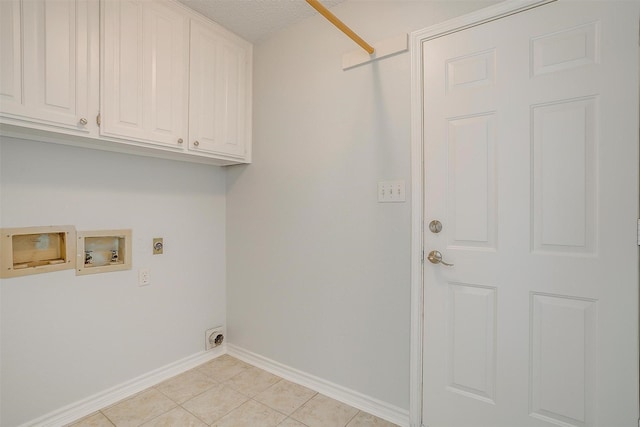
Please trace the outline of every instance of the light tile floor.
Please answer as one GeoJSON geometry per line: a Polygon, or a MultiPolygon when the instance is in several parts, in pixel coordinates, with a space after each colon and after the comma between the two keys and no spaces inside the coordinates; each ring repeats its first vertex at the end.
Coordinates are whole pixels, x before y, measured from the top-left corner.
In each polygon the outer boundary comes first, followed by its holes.
{"type": "Polygon", "coordinates": [[[115,404],[105,408],[68,426],[73,427],[198,427],[205,426],[228,427],[391,427],[395,425],[306,388],[278,377],[227,355],[217,358],[115,404]]]}

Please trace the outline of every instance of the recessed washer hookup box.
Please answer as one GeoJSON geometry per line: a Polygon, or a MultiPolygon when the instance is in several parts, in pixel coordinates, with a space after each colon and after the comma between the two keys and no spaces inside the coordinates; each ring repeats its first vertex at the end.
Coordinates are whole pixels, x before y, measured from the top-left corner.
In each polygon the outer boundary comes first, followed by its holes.
{"type": "Polygon", "coordinates": [[[77,246],[76,275],[80,275],[100,273],[125,270],[131,269],[132,263],[132,232],[128,229],[120,230],[104,230],[82,231],[77,232],[77,246]]]}
{"type": "Polygon", "coordinates": [[[75,239],[75,228],[71,226],[42,226],[38,227],[8,228],[0,229],[1,236],[0,241],[1,254],[0,259],[0,277],[6,278],[57,271],[75,268],[75,254],[76,250],[75,239]]]}

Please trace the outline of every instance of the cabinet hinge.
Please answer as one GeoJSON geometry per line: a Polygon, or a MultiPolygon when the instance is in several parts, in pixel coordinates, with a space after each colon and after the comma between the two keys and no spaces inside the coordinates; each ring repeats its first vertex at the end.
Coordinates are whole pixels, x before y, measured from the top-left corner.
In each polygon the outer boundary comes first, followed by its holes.
{"type": "Polygon", "coordinates": [[[101,115],[100,113],[96,116],[96,120],[97,126],[100,126],[101,124],[101,115]]]}
{"type": "MultiPolygon", "coordinates": [[[[637,226],[637,242],[640,247],[640,219],[638,219],[637,226]]],[[[639,421],[639,427],[640,427],[640,419],[639,421]]]]}

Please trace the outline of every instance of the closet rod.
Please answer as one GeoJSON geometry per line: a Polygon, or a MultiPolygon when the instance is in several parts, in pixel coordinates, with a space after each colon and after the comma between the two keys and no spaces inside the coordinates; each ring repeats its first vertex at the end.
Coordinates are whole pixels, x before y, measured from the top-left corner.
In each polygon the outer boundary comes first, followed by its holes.
{"type": "Polygon", "coordinates": [[[306,0],[308,4],[318,11],[322,15],[356,43],[371,55],[374,53],[374,48],[366,42],[354,32],[331,12],[317,0],[306,0]]]}

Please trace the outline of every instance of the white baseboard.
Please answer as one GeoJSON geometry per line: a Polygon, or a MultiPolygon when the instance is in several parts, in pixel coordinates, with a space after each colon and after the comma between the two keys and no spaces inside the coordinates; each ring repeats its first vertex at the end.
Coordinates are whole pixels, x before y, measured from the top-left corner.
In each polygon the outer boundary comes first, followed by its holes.
{"type": "Polygon", "coordinates": [[[172,377],[182,373],[199,365],[226,353],[226,346],[224,343],[221,347],[209,351],[197,353],[123,383],[82,400],[59,409],[21,425],[20,427],[59,427],[70,423],[142,391],[172,377]]]}
{"type": "Polygon", "coordinates": [[[287,366],[231,344],[227,344],[227,353],[232,356],[290,381],[304,386],[339,401],[403,427],[409,427],[409,411],[381,401],[309,374],[287,366]]]}
{"type": "Polygon", "coordinates": [[[339,401],[403,427],[409,427],[409,411],[370,397],[344,387],[287,366],[231,344],[224,344],[220,347],[209,351],[197,353],[128,381],[84,399],[66,406],[23,424],[18,427],[60,427],[75,421],[142,391],[174,376],[178,375],[203,363],[227,353],[232,356],[293,382],[304,386],[339,401]]]}

